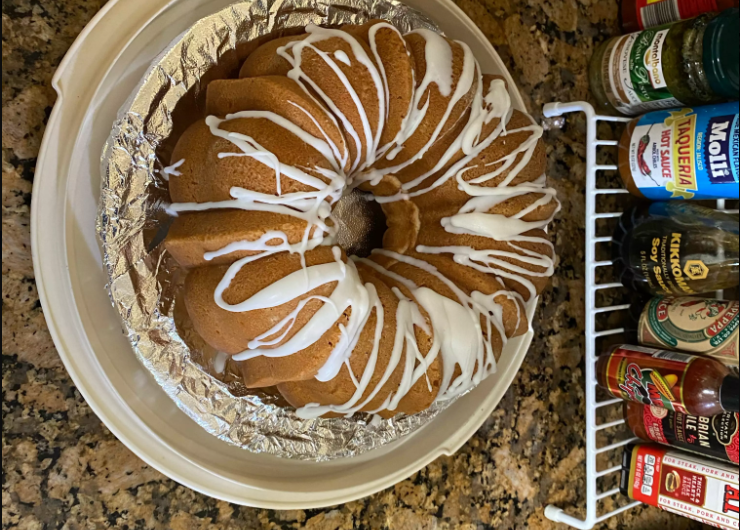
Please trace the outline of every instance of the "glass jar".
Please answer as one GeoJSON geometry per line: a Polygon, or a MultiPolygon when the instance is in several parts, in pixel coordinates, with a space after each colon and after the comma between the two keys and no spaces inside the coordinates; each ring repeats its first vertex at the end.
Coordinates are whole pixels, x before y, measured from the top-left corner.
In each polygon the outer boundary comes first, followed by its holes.
{"type": "Polygon", "coordinates": [[[696,106],[738,99],[740,88],[738,71],[740,39],[739,9],[733,8],[718,15],[710,13],[688,20],[611,39],[603,43],[596,49],[590,65],[589,76],[593,94],[601,111],[631,115],[637,115],[653,110],[677,107],[685,105],[696,106]]]}

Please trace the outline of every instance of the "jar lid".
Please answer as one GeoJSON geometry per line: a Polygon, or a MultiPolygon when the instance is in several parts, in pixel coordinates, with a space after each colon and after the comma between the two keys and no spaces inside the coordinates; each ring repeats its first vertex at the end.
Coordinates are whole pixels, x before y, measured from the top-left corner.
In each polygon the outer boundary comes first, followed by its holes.
{"type": "Polygon", "coordinates": [[[724,11],[709,23],[704,34],[703,45],[703,63],[709,83],[714,93],[722,97],[733,100],[739,99],[740,87],[740,75],[739,71],[740,55],[739,49],[740,45],[740,11],[737,7],[724,11]]]}

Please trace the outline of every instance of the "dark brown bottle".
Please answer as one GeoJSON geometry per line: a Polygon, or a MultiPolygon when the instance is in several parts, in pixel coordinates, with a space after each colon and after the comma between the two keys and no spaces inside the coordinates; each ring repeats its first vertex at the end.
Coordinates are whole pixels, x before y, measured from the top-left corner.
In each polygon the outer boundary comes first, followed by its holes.
{"type": "Polygon", "coordinates": [[[702,417],[655,407],[648,407],[634,402],[625,402],[623,411],[626,423],[635,436],[644,440],[670,446],[737,464],[740,462],[740,456],[738,451],[740,416],[737,412],[728,412],[712,417],[702,417]]]}
{"type": "Polygon", "coordinates": [[[738,216],[719,212],[696,204],[683,201],[672,201],[640,205],[630,209],[623,215],[613,237],[613,260],[619,279],[625,286],[646,294],[679,295],[693,295],[736,287],[740,282],[740,230],[738,216]]]}

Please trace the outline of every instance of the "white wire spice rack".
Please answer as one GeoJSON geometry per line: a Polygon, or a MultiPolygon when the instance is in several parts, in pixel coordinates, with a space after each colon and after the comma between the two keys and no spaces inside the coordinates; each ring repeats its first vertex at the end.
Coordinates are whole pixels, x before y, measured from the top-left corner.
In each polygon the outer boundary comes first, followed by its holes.
{"type": "MultiPolygon", "coordinates": [[[[557,118],[569,113],[584,112],[587,119],[587,135],[586,154],[587,164],[586,189],[585,306],[585,320],[586,438],[586,519],[582,520],[566,513],[563,509],[551,505],[546,508],[545,514],[548,519],[582,530],[588,530],[612,517],[636,507],[642,503],[636,501],[604,513],[599,513],[599,502],[621,495],[619,487],[601,492],[598,483],[599,479],[618,475],[621,471],[621,464],[600,471],[597,466],[597,456],[617,450],[637,440],[632,438],[608,445],[599,445],[597,433],[626,424],[623,419],[606,423],[598,423],[597,410],[622,404],[622,399],[609,399],[598,402],[597,393],[596,364],[599,353],[597,346],[597,339],[625,333],[623,328],[597,331],[596,323],[597,315],[630,309],[630,304],[605,307],[597,307],[596,300],[598,291],[623,287],[621,283],[597,283],[597,272],[600,268],[614,266],[612,261],[597,261],[597,246],[608,245],[612,240],[611,236],[597,237],[597,224],[599,220],[620,218],[623,212],[598,213],[597,208],[598,196],[628,194],[628,190],[599,188],[597,182],[597,173],[607,171],[617,171],[617,165],[599,165],[597,161],[598,147],[616,147],[619,142],[615,140],[598,140],[598,122],[627,123],[634,118],[597,115],[593,107],[587,102],[551,103],[544,106],[543,113],[546,118],[557,118]]],[[[717,206],[719,210],[726,211],[724,200],[719,200],[717,206]]],[[[722,299],[722,292],[717,296],[722,299]]]]}

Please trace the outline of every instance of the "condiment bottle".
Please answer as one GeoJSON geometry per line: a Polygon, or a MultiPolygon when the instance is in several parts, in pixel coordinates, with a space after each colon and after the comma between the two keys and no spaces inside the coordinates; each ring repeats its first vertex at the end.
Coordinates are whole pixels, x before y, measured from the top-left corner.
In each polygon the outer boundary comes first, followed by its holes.
{"type": "Polygon", "coordinates": [[[740,496],[738,489],[739,474],[737,466],[708,460],[691,454],[672,450],[656,445],[627,445],[623,457],[620,491],[631,499],[722,529],[733,530],[738,529],[738,516],[740,496]]]}
{"type": "Polygon", "coordinates": [[[739,363],[740,333],[740,302],[736,301],[691,297],[659,297],[651,298],[646,304],[642,303],[635,304],[630,311],[632,322],[627,326],[628,340],[644,346],[651,346],[662,349],[685,352],[709,356],[729,366],[737,367],[739,363]]]}
{"type": "Polygon", "coordinates": [[[692,18],[705,13],[722,11],[734,7],[738,7],[738,0],[622,0],[621,5],[621,23],[624,34],[692,18]]]}
{"type": "Polygon", "coordinates": [[[637,206],[625,211],[613,236],[613,260],[618,277],[625,286],[647,294],[682,295],[694,295],[736,287],[740,281],[740,227],[737,216],[719,212],[693,203],[682,201],[670,201],[637,206]]]}
{"type": "Polygon", "coordinates": [[[725,412],[740,412],[740,380],[723,364],[710,358],[627,345],[616,345],[597,360],[597,381],[603,388],[615,397],[649,406],[654,406],[672,411],[707,417],[719,415],[725,412]]]}
{"type": "Polygon", "coordinates": [[[601,110],[629,115],[638,115],[651,110],[670,108],[685,105],[696,106],[737,99],[740,88],[739,60],[740,24],[737,7],[724,11],[719,15],[712,13],[670,25],[613,38],[600,45],[595,51],[590,64],[589,75],[592,92],[601,110]]]}
{"type": "Polygon", "coordinates": [[[740,105],[735,102],[694,108],[684,108],[651,112],[628,124],[622,136],[619,146],[619,171],[626,188],[634,195],[654,200],[684,199],[693,200],[718,199],[737,199],[740,195],[738,183],[739,177],[738,144],[740,105]]]}
{"type": "Polygon", "coordinates": [[[637,438],[658,443],[736,464],[740,463],[739,442],[740,414],[728,412],[712,417],[702,417],[631,402],[624,402],[624,417],[627,425],[637,438]]]}

